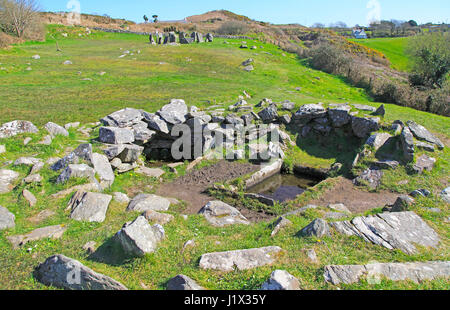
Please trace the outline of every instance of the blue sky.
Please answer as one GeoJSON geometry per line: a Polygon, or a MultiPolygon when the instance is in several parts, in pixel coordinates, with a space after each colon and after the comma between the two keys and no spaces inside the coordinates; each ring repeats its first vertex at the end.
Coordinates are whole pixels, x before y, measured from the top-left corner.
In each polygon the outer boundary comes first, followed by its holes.
{"type": "Polygon", "coordinates": [[[450,0],[444,0],[339,0],[214,0],[172,0],[168,1],[138,0],[39,0],[43,11],[71,11],[66,7],[70,1],[80,1],[81,13],[97,13],[101,15],[106,14],[118,18],[124,18],[138,22],[143,22],[142,17],[145,13],[148,17],[154,14],[159,15],[161,20],[178,20],[188,16],[198,14],[217,9],[226,9],[236,13],[248,16],[252,19],[274,23],[297,23],[309,26],[317,22],[328,24],[341,20],[351,26],[357,24],[366,25],[370,12],[375,13],[378,2],[379,6],[381,19],[387,19],[408,20],[413,19],[420,23],[431,22],[443,22],[450,23],[450,0]],[[371,9],[366,7],[369,3],[375,4],[371,9]]]}

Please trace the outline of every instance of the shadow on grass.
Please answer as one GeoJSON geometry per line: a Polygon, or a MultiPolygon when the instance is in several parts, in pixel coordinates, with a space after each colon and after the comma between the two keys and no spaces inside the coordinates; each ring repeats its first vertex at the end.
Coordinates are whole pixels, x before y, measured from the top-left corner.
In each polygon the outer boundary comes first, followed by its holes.
{"type": "Polygon", "coordinates": [[[127,263],[134,258],[126,254],[123,249],[118,243],[113,236],[101,245],[95,252],[90,255],[87,259],[93,261],[103,263],[114,266],[119,266],[127,263]]]}

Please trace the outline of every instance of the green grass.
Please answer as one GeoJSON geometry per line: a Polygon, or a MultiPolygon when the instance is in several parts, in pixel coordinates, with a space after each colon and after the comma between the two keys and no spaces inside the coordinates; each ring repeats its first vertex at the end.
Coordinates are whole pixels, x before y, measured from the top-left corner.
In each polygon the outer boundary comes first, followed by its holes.
{"type": "MultiPolygon", "coordinates": [[[[402,168],[386,173],[381,188],[405,194],[418,187],[426,187],[434,193],[431,199],[419,199],[412,209],[421,216],[441,235],[441,246],[436,249],[423,249],[411,256],[367,243],[355,237],[349,238],[335,233],[322,240],[295,237],[296,233],[325,211],[321,209],[309,211],[303,216],[291,216],[292,226],[271,238],[270,222],[214,229],[201,216],[193,215],[186,220],[180,217],[184,205],[171,207],[170,212],[176,219],[165,226],[167,236],[156,252],[137,259],[127,259],[111,244],[111,238],[126,222],[134,219],[139,214],[125,212],[126,206],[112,201],[104,223],[82,223],[69,219],[69,212],[65,210],[70,197],[50,198],[52,194],[85,181],[79,181],[57,186],[51,181],[58,175],[46,167],[40,172],[44,179],[42,185],[24,185],[19,181],[29,173],[29,167],[15,167],[7,163],[21,156],[36,156],[44,160],[55,156],[60,157],[86,139],[72,128],[69,137],[57,137],[50,146],[37,145],[45,133],[22,135],[0,141],[8,151],[0,156],[1,169],[15,169],[21,175],[13,192],[0,196],[0,204],[16,214],[16,228],[0,232],[0,289],[50,289],[34,280],[32,270],[48,257],[59,253],[78,260],[96,271],[112,277],[131,289],[164,289],[167,281],[178,273],[190,276],[207,289],[258,289],[274,269],[284,269],[300,279],[304,289],[337,289],[323,281],[323,266],[331,264],[365,264],[373,261],[394,262],[449,260],[448,206],[437,195],[442,188],[441,180],[448,177],[449,149],[431,155],[440,157],[434,172],[412,177],[402,168]],[[222,273],[198,269],[199,258],[204,253],[257,247],[277,245],[285,250],[274,265],[241,272],[222,273]],[[63,223],[68,229],[61,239],[31,242],[23,248],[13,250],[5,237],[29,232],[36,228],[63,223]],[[96,241],[102,253],[113,254],[108,261],[91,258],[81,248],[87,241],[96,241]],[[32,224],[28,219],[46,208],[57,214],[37,225],[32,224]],[[20,193],[26,188],[36,195],[39,204],[29,208],[20,193]],[[314,265],[306,260],[305,248],[315,248],[320,262],[314,265]],[[180,254],[184,243],[193,238],[196,245],[180,254]],[[442,214],[431,213],[423,207],[440,207],[442,214]],[[34,138],[30,144],[23,146],[23,139],[28,136],[34,138]],[[398,181],[408,179],[409,184],[398,186],[398,181]]],[[[254,97],[248,101],[254,105],[265,96],[276,102],[288,99],[300,106],[307,103],[361,103],[379,107],[362,90],[349,86],[340,78],[311,69],[293,55],[284,53],[274,45],[252,42],[247,44],[265,47],[254,51],[239,49],[240,40],[218,40],[211,44],[180,46],[149,46],[145,36],[125,34],[94,33],[86,37],[82,28],[50,26],[48,30],[57,40],[63,52],[58,53],[53,38],[43,42],[28,42],[0,52],[0,66],[7,69],[0,72],[1,107],[0,122],[23,118],[41,126],[50,120],[61,124],[78,121],[85,125],[123,107],[136,107],[153,112],[173,98],[184,98],[187,104],[205,108],[213,104],[222,104],[226,108],[235,102],[245,89],[254,97]],[[250,57],[255,60],[255,71],[248,73],[242,70],[240,63],[250,57]],[[122,59],[118,58],[125,49],[136,54],[122,59]],[[41,60],[31,60],[33,54],[40,54],[41,60]],[[63,67],[62,62],[69,59],[74,63],[63,67]],[[68,32],[68,38],[61,37],[61,32],[68,32]],[[31,62],[32,71],[25,71],[31,62]],[[101,71],[107,72],[104,76],[97,75],[101,71]],[[81,81],[90,77],[94,81],[81,81]]],[[[352,141],[351,147],[344,136],[321,140],[299,139],[293,128],[289,133],[298,146],[288,149],[286,163],[307,165],[315,167],[328,167],[336,161],[347,163],[353,159],[354,151],[363,141],[352,141]]],[[[386,105],[385,124],[397,119],[405,121],[411,119],[426,126],[446,141],[450,135],[448,118],[393,105],[386,105]]],[[[131,173],[116,176],[115,184],[106,193],[121,191],[133,196],[140,192],[153,193],[160,181],[131,173]]],[[[448,280],[436,280],[419,283],[384,281],[376,286],[364,283],[339,287],[347,289],[449,289],[448,280]]],[[[301,207],[322,195],[324,191],[336,185],[334,177],[319,184],[287,205],[289,210],[301,207]]],[[[177,176],[164,167],[167,172],[163,177],[166,182],[177,176]]],[[[185,173],[186,164],[178,169],[179,176],[185,173]]],[[[196,169],[211,163],[203,162],[196,169]]],[[[381,206],[371,213],[380,212],[381,206]]],[[[100,147],[93,142],[96,150],[100,147]]],[[[93,139],[98,131],[93,131],[93,139]]]]}
{"type": "Polygon", "coordinates": [[[410,38],[406,37],[407,38],[385,38],[363,39],[352,39],[349,40],[361,44],[365,46],[376,50],[382,53],[390,60],[392,68],[401,71],[409,71],[410,67],[409,59],[405,53],[405,49],[407,45],[410,38]]]}

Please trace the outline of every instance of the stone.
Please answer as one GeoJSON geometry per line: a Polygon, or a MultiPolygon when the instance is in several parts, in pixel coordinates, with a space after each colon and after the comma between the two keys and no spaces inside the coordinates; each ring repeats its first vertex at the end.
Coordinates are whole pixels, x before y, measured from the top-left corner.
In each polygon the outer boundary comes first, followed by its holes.
{"type": "Polygon", "coordinates": [[[373,163],[373,165],[379,168],[384,170],[389,169],[393,169],[397,168],[400,164],[398,161],[392,160],[381,160],[373,163]]]}
{"type": "Polygon", "coordinates": [[[50,217],[54,216],[56,214],[54,211],[48,210],[43,210],[36,215],[28,219],[31,223],[36,224],[38,224],[43,221],[50,217]]]}
{"type": "Polygon", "coordinates": [[[206,42],[213,42],[214,38],[212,34],[211,33],[207,33],[205,37],[206,42]]]}
{"type": "Polygon", "coordinates": [[[277,119],[278,119],[278,114],[276,105],[271,105],[258,113],[258,116],[265,122],[271,122],[277,119]]]}
{"type": "Polygon", "coordinates": [[[170,279],[167,284],[167,290],[177,291],[188,290],[205,290],[204,288],[198,285],[195,281],[188,277],[184,275],[178,275],[170,279]]]}
{"type": "MultiPolygon", "coordinates": [[[[23,143],[25,146],[29,144],[32,140],[32,138],[28,137],[26,137],[23,142],[23,143]]],[[[0,146],[0,155],[2,152],[2,146],[0,146]]]]}
{"type": "Polygon", "coordinates": [[[145,117],[144,121],[148,123],[149,128],[154,130],[165,134],[169,134],[169,130],[168,125],[161,117],[155,114],[144,112],[144,117],[145,117]]]}
{"type": "Polygon", "coordinates": [[[352,127],[354,135],[359,138],[364,138],[368,136],[371,132],[379,130],[379,126],[380,120],[379,118],[364,118],[352,116],[352,127]]]}
{"type": "Polygon", "coordinates": [[[414,141],[413,136],[411,132],[408,127],[404,127],[401,133],[400,138],[402,146],[403,152],[403,158],[408,162],[412,162],[414,159],[414,151],[415,153],[414,141]]]}
{"type": "Polygon", "coordinates": [[[95,222],[101,223],[105,220],[107,211],[110,203],[112,199],[112,196],[98,193],[86,192],[81,191],[77,191],[73,196],[69,202],[68,207],[71,211],[70,218],[78,221],[95,222]]]}
{"type": "Polygon", "coordinates": [[[436,159],[428,156],[424,154],[418,158],[417,158],[416,162],[413,166],[414,173],[421,174],[425,171],[423,170],[432,171],[436,162],[436,159]]]}
{"type": "Polygon", "coordinates": [[[137,168],[139,166],[135,163],[131,164],[127,163],[121,163],[120,165],[116,167],[116,172],[120,174],[122,174],[128,172],[137,168]]]}
{"type": "Polygon", "coordinates": [[[431,262],[418,262],[396,263],[378,263],[363,265],[333,265],[325,266],[324,271],[324,275],[325,281],[337,285],[342,283],[345,284],[349,284],[356,283],[364,279],[370,284],[380,284],[382,276],[392,281],[412,281],[418,283],[428,280],[433,280],[439,278],[446,278],[450,276],[450,261],[433,261],[431,262]]]}
{"type": "Polygon", "coordinates": [[[300,108],[293,116],[294,121],[302,125],[306,124],[312,120],[316,118],[326,117],[327,112],[324,107],[318,104],[307,104],[300,107],[300,108]]]}
{"type": "Polygon", "coordinates": [[[67,131],[68,130],[71,128],[76,128],[80,126],[80,122],[71,122],[73,123],[68,123],[64,125],[64,127],[67,131]]]}
{"type": "Polygon", "coordinates": [[[328,116],[331,121],[332,126],[336,128],[339,128],[344,126],[350,123],[351,119],[351,115],[349,113],[351,109],[351,107],[349,106],[344,105],[334,108],[329,108],[328,111],[328,116]]]}
{"type": "Polygon", "coordinates": [[[15,218],[14,214],[8,211],[9,210],[1,206],[0,207],[0,230],[3,230],[16,227],[15,226],[15,218]]]}
{"type": "Polygon", "coordinates": [[[30,175],[34,175],[36,174],[44,168],[45,164],[44,162],[37,162],[37,163],[33,165],[31,171],[30,170],[30,175]]]}
{"type": "Polygon", "coordinates": [[[376,108],[371,106],[358,104],[353,104],[353,105],[356,109],[364,111],[375,112],[376,110],[376,108]]]}
{"type": "Polygon", "coordinates": [[[115,112],[101,119],[100,121],[104,126],[111,127],[119,127],[121,128],[130,127],[142,120],[144,117],[141,111],[131,108],[126,108],[115,112]]]}
{"type": "Polygon", "coordinates": [[[75,260],[62,255],[55,255],[46,259],[46,261],[37,267],[34,273],[34,277],[40,282],[48,286],[52,286],[58,288],[70,290],[126,290],[127,288],[122,284],[111,278],[101,274],[97,273],[75,260]]]}
{"type": "Polygon", "coordinates": [[[273,229],[271,235],[271,237],[274,237],[280,230],[284,228],[292,225],[292,222],[285,217],[284,216],[280,216],[272,225],[273,229]]]}
{"type": "Polygon", "coordinates": [[[61,238],[64,233],[68,229],[64,225],[56,225],[52,226],[49,226],[36,229],[29,233],[24,235],[18,235],[6,237],[11,243],[15,249],[21,246],[24,246],[27,242],[35,241],[47,238],[57,239],[61,238]]]}
{"type": "Polygon", "coordinates": [[[408,121],[407,124],[411,132],[417,139],[421,140],[437,145],[439,149],[443,149],[444,148],[444,144],[436,137],[432,134],[424,127],[423,126],[418,124],[413,121],[408,121]]]}
{"type": "Polygon", "coordinates": [[[10,192],[13,188],[13,187],[12,183],[19,177],[19,173],[15,171],[3,169],[0,169],[0,194],[4,194],[10,192]]]}
{"type": "Polygon", "coordinates": [[[141,257],[148,253],[151,253],[155,251],[159,242],[165,237],[165,233],[163,227],[158,224],[151,226],[143,216],[139,216],[138,218],[131,222],[125,224],[119,232],[115,235],[115,239],[122,247],[125,252],[126,253],[131,256],[141,257]]]}
{"type": "Polygon", "coordinates": [[[283,115],[279,117],[279,122],[286,125],[290,124],[292,119],[291,120],[291,116],[287,114],[283,115]]]}
{"type": "Polygon", "coordinates": [[[68,165],[73,164],[77,164],[80,160],[84,160],[91,165],[92,161],[92,146],[93,145],[85,143],[87,144],[81,144],[72,152],[63,158],[58,160],[54,163],[51,165],[51,169],[55,171],[57,171],[66,168],[68,165]]]}
{"type": "Polygon", "coordinates": [[[131,201],[130,200],[127,194],[119,192],[114,192],[113,195],[114,200],[119,203],[127,204],[131,201]]]}
{"type": "Polygon", "coordinates": [[[286,101],[288,102],[283,102],[282,105],[282,109],[286,111],[291,111],[295,108],[295,104],[294,102],[286,101]]]}
{"type": "Polygon", "coordinates": [[[183,99],[172,99],[170,103],[166,105],[159,110],[157,114],[166,122],[173,125],[180,124],[184,123],[186,121],[186,117],[188,113],[188,108],[183,99]]]}
{"type": "Polygon", "coordinates": [[[432,194],[431,193],[429,190],[425,189],[417,189],[410,193],[410,197],[411,196],[415,198],[420,197],[428,197],[432,194]]]}
{"type": "Polygon", "coordinates": [[[349,214],[353,214],[352,213],[345,205],[341,203],[342,204],[329,204],[328,207],[329,208],[336,211],[345,213],[349,214]]]}
{"type": "Polygon", "coordinates": [[[309,237],[314,236],[316,237],[331,236],[330,231],[329,225],[328,224],[325,220],[321,219],[315,219],[315,220],[301,230],[299,231],[298,235],[300,236],[309,237]]]}
{"type": "Polygon", "coordinates": [[[418,148],[418,149],[422,149],[426,151],[433,152],[435,151],[435,149],[434,145],[427,143],[418,141],[414,143],[414,146],[418,148]]]}
{"type": "Polygon", "coordinates": [[[384,104],[382,105],[374,112],[373,113],[372,115],[379,116],[380,116],[384,117],[386,113],[385,106],[384,104]]]}
{"type": "Polygon", "coordinates": [[[245,66],[243,69],[244,71],[249,72],[254,71],[254,66],[252,65],[247,65],[249,66],[245,66]]]}
{"type": "Polygon", "coordinates": [[[168,223],[174,219],[174,216],[169,214],[162,213],[151,210],[147,210],[141,215],[144,216],[149,222],[153,222],[157,224],[164,225],[168,223]]]}
{"type": "Polygon", "coordinates": [[[36,197],[29,191],[26,189],[25,188],[22,192],[22,194],[25,200],[28,202],[29,206],[34,207],[36,205],[37,201],[36,197]]]}
{"type": "Polygon", "coordinates": [[[136,173],[144,175],[150,177],[159,178],[166,173],[165,172],[165,171],[159,168],[150,168],[142,166],[136,170],[136,173]]]}
{"type": "Polygon", "coordinates": [[[94,170],[100,178],[100,182],[105,182],[109,188],[112,185],[115,179],[115,176],[110,163],[109,162],[108,158],[104,155],[96,153],[92,153],[92,163],[94,170]]]}
{"type": "Polygon", "coordinates": [[[37,133],[38,131],[37,127],[32,123],[28,121],[18,120],[16,120],[11,122],[3,124],[0,128],[0,139],[4,138],[8,138],[24,133],[37,133]]]}
{"type": "Polygon", "coordinates": [[[277,255],[283,250],[277,246],[271,246],[267,247],[223,252],[219,252],[203,254],[200,259],[199,267],[206,270],[209,269],[227,272],[230,272],[236,269],[241,271],[256,268],[274,263],[277,258],[277,255]]]}
{"type": "Polygon", "coordinates": [[[24,165],[27,166],[32,166],[42,161],[41,160],[41,159],[36,158],[32,157],[21,157],[17,159],[16,159],[14,163],[14,166],[24,165]]]}
{"type": "Polygon", "coordinates": [[[317,255],[314,249],[307,249],[303,251],[306,252],[306,256],[307,256],[309,261],[312,263],[318,263],[319,261],[317,257],[317,255]]]}
{"type": "Polygon", "coordinates": [[[63,62],[63,65],[72,65],[73,63],[69,60],[67,60],[63,62]]]}
{"type": "Polygon", "coordinates": [[[133,144],[123,144],[123,149],[121,153],[117,156],[120,160],[121,158],[122,163],[132,163],[136,162],[139,158],[139,156],[143,153],[144,149],[144,147],[133,144]]]}
{"type": "Polygon", "coordinates": [[[253,63],[255,61],[251,58],[248,59],[242,63],[242,66],[247,66],[253,63]]]}
{"type": "Polygon", "coordinates": [[[89,255],[94,253],[96,249],[96,244],[98,244],[94,241],[90,241],[86,243],[82,248],[83,250],[87,252],[88,255],[89,253],[89,255]]]}
{"type": "Polygon", "coordinates": [[[275,270],[271,275],[269,279],[263,284],[261,290],[300,290],[300,284],[299,280],[285,270],[275,270]]]}
{"type": "Polygon", "coordinates": [[[372,135],[367,139],[366,144],[372,147],[376,151],[382,147],[392,136],[388,133],[376,133],[372,135]]]}
{"type": "Polygon", "coordinates": [[[440,196],[445,202],[450,203],[450,187],[447,187],[447,188],[443,190],[440,194],[440,196]]]}
{"type": "Polygon", "coordinates": [[[353,181],[354,184],[359,186],[364,185],[368,185],[370,188],[375,189],[381,184],[381,179],[383,175],[383,171],[381,170],[377,167],[372,167],[365,170],[356,178],[353,181]]]}
{"type": "Polygon", "coordinates": [[[365,217],[357,217],[350,221],[329,223],[337,232],[350,236],[358,236],[367,242],[382,246],[388,249],[398,249],[406,254],[411,255],[417,253],[415,244],[426,247],[436,247],[439,243],[439,235],[431,228],[417,215],[413,212],[408,211],[404,212],[387,212],[365,217]]]}
{"type": "Polygon", "coordinates": [[[52,141],[52,136],[50,135],[46,135],[42,140],[38,142],[38,144],[43,145],[51,145],[52,141]]]}
{"type": "Polygon", "coordinates": [[[135,141],[139,142],[144,143],[150,140],[156,135],[156,131],[150,130],[148,127],[148,123],[141,121],[139,121],[139,122],[133,125],[132,128],[135,137],[135,141]]]}
{"type": "Polygon", "coordinates": [[[56,183],[66,183],[69,179],[74,178],[86,178],[90,181],[92,182],[96,182],[94,169],[85,164],[71,164],[65,169],[64,169],[58,177],[56,181],[56,183]]]}
{"type": "Polygon", "coordinates": [[[101,127],[99,131],[99,141],[103,143],[112,144],[122,144],[131,143],[135,141],[134,135],[133,131],[129,129],[114,127],[101,127]]]}
{"type": "Polygon", "coordinates": [[[69,135],[69,132],[63,127],[57,124],[52,122],[48,122],[44,127],[53,137],[58,135],[67,136],[69,135]]]}
{"type": "Polygon", "coordinates": [[[408,211],[410,206],[414,204],[415,203],[414,199],[406,195],[403,195],[399,196],[392,207],[391,211],[389,212],[401,212],[408,211]]]}
{"type": "Polygon", "coordinates": [[[151,194],[139,194],[131,200],[127,208],[127,211],[131,212],[133,211],[144,212],[148,210],[159,211],[167,211],[170,206],[170,201],[166,198],[151,194]]]}
{"type": "Polygon", "coordinates": [[[41,58],[40,55],[34,55],[33,54],[32,59],[37,60],[41,58]]]}
{"type": "Polygon", "coordinates": [[[223,202],[219,201],[209,201],[199,212],[199,214],[202,214],[210,224],[217,227],[221,227],[229,225],[240,224],[246,225],[250,224],[248,220],[235,208],[223,202]]]}

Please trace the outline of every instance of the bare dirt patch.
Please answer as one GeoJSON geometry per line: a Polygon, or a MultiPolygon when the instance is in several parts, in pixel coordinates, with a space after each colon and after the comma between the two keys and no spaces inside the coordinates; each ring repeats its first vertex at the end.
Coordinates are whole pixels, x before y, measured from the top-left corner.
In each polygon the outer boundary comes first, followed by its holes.
{"type": "Polygon", "coordinates": [[[376,193],[367,192],[353,185],[352,181],[341,176],[338,183],[331,189],[327,191],[318,199],[309,202],[312,204],[320,206],[327,206],[330,204],[336,204],[341,203],[348,207],[349,210],[353,213],[360,213],[380,207],[383,207],[388,204],[393,205],[399,195],[388,191],[383,191],[376,193]]]}
{"type": "MultiPolygon", "coordinates": [[[[214,199],[205,193],[206,190],[216,182],[222,182],[235,179],[239,177],[258,170],[261,166],[250,164],[245,164],[225,161],[221,161],[213,165],[202,168],[198,170],[194,170],[179,178],[170,183],[161,184],[157,190],[156,194],[163,196],[176,198],[185,202],[186,202],[186,209],[182,212],[189,214],[195,214],[208,202],[214,199]]],[[[245,216],[250,214],[251,210],[241,210],[245,216]]]]}

